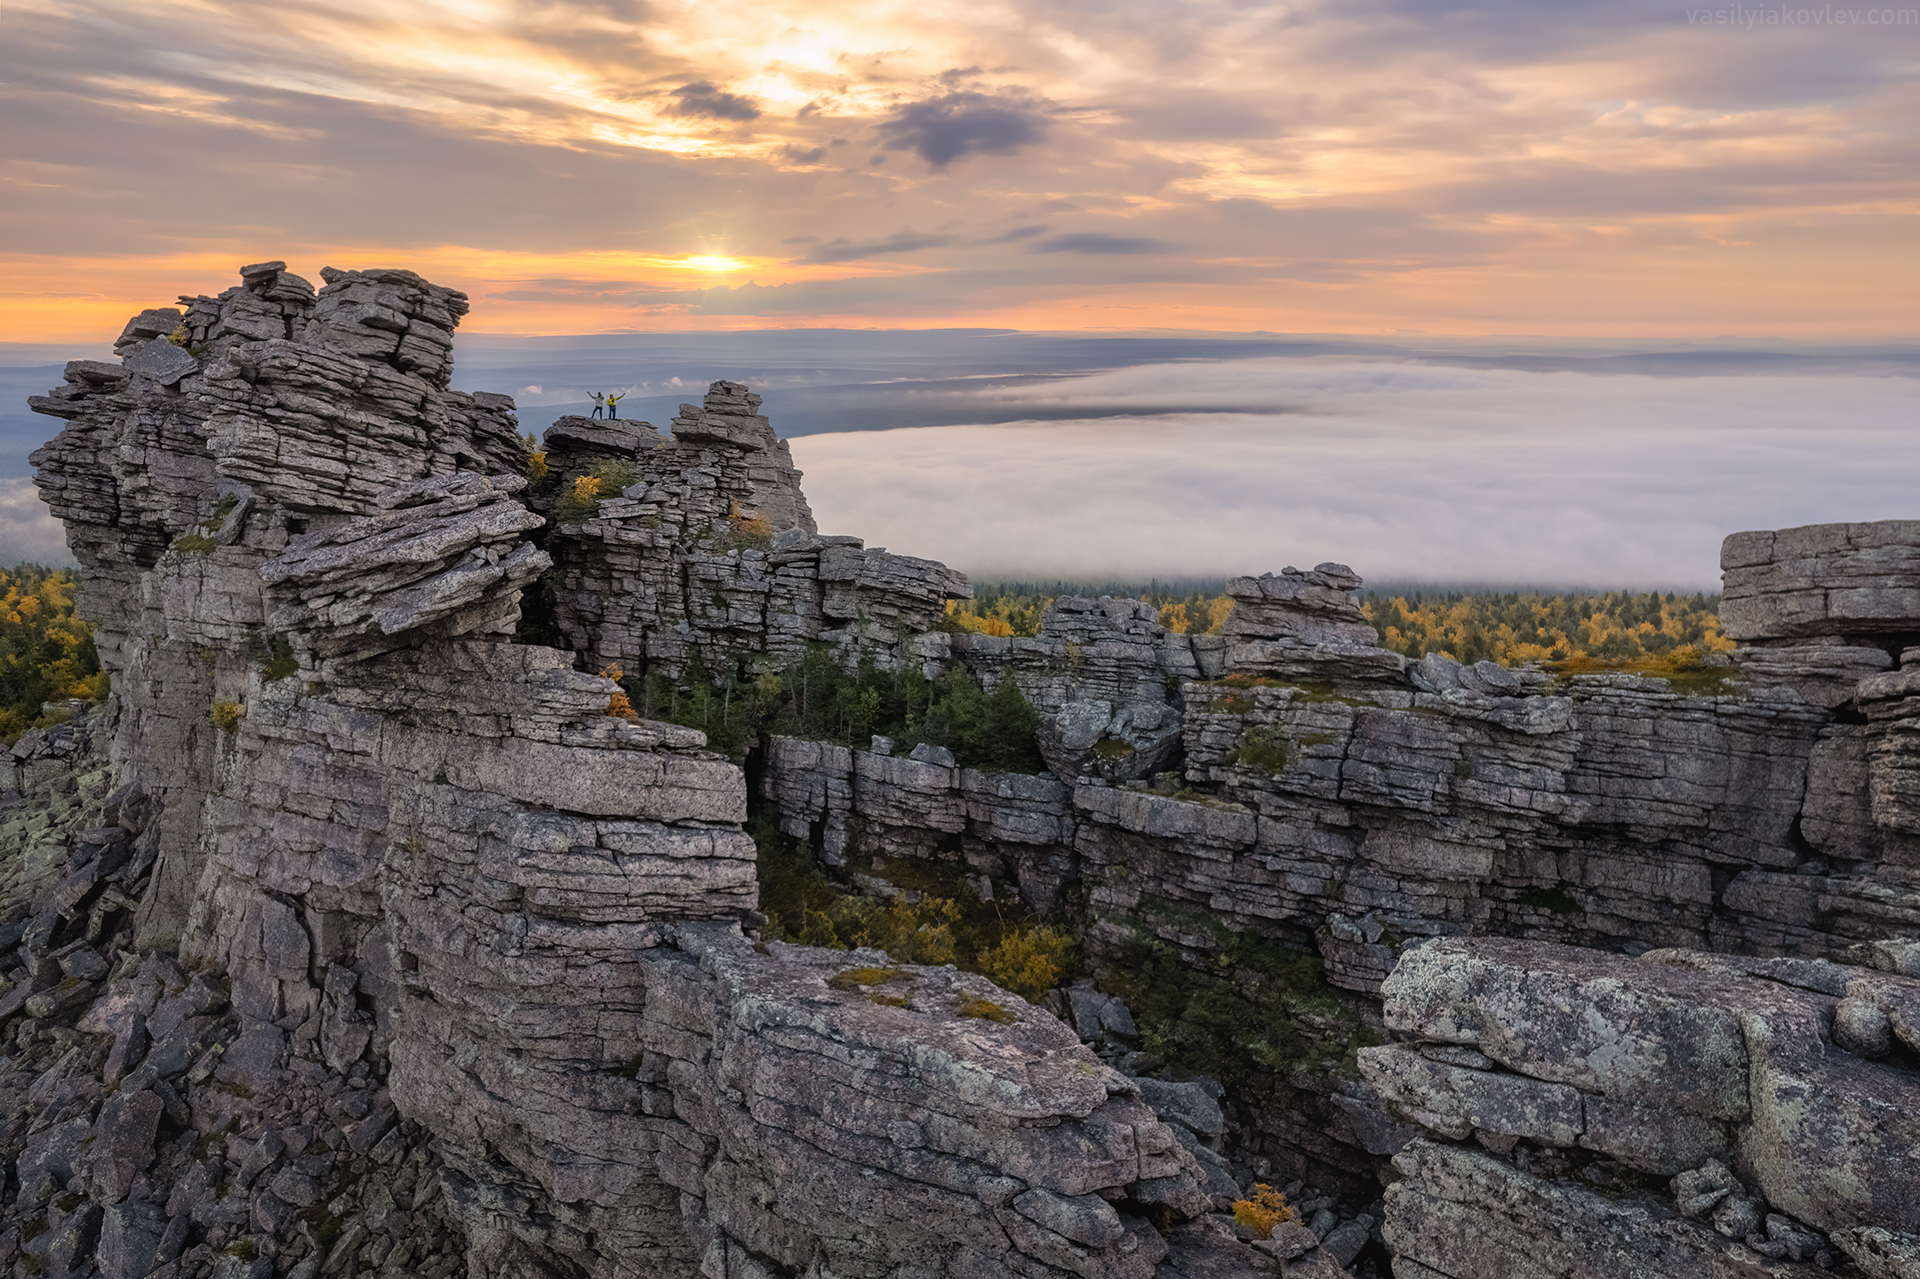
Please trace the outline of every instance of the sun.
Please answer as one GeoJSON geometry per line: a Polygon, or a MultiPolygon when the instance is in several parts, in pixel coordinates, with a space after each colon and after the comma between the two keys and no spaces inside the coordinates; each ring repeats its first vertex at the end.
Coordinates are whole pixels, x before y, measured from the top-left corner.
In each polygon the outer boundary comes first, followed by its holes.
{"type": "Polygon", "coordinates": [[[747,264],[731,257],[720,255],[696,255],[682,258],[675,264],[685,268],[707,271],[722,272],[738,271],[745,268],[747,264]]]}

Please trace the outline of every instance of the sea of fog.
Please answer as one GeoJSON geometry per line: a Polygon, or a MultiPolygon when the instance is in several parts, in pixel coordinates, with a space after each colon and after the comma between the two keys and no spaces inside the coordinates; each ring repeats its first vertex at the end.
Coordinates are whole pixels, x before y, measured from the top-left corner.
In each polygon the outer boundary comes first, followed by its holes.
{"type": "MultiPolygon", "coordinates": [[[[1173,334],[1121,337],[981,331],[787,330],[739,333],[532,338],[462,336],[455,386],[515,395],[527,430],[589,407],[592,391],[623,391],[622,414],[664,425],[718,377],[749,382],[793,452],[821,528],[953,564],[978,578],[1172,580],[1344,561],[1375,582],[1716,590],[1719,542],[1728,531],[1833,521],[1920,517],[1920,347],[1721,343],[1688,346],[1511,339],[1440,341],[1173,334]]],[[[63,558],[58,534],[27,482],[27,454],[60,425],[25,412],[24,397],[58,382],[59,361],[102,351],[0,344],[0,561],[63,558]]]]}

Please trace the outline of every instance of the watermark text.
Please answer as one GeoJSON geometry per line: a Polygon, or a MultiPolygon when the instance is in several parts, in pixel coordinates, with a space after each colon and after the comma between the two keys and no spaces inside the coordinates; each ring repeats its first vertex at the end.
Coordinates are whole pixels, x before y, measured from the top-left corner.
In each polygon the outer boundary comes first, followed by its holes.
{"type": "Polygon", "coordinates": [[[1690,25],[1737,27],[1739,28],[1845,26],[1872,27],[1920,26],[1920,8],[1856,8],[1827,5],[1816,7],[1752,7],[1734,5],[1729,7],[1688,9],[1682,10],[1690,25]]]}

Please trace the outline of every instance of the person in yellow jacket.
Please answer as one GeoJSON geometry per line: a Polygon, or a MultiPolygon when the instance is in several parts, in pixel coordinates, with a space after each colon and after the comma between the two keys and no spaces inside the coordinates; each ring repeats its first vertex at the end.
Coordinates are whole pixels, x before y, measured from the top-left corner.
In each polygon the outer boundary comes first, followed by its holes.
{"type": "Polygon", "coordinates": [[[625,393],[608,393],[606,400],[609,420],[617,420],[617,403],[619,399],[623,398],[625,393]]]}

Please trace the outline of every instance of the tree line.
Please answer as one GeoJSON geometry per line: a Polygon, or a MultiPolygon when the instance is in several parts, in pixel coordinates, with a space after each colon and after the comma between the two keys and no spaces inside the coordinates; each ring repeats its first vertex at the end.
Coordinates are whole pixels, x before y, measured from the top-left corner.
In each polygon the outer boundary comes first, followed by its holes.
{"type": "MultiPolygon", "coordinates": [[[[1381,634],[1381,645],[1415,659],[1435,651],[1465,663],[1491,659],[1505,664],[1578,662],[1623,663],[1667,658],[1685,649],[1703,654],[1729,650],[1735,645],[1720,631],[1717,593],[1557,592],[1416,591],[1362,594],[1361,611],[1381,634]]],[[[1059,595],[1142,599],[1158,607],[1160,624],[1177,633],[1219,634],[1234,606],[1221,580],[1177,584],[1112,582],[976,583],[974,599],[949,602],[946,618],[948,629],[1004,636],[1035,636],[1046,610],[1059,595]]]]}

